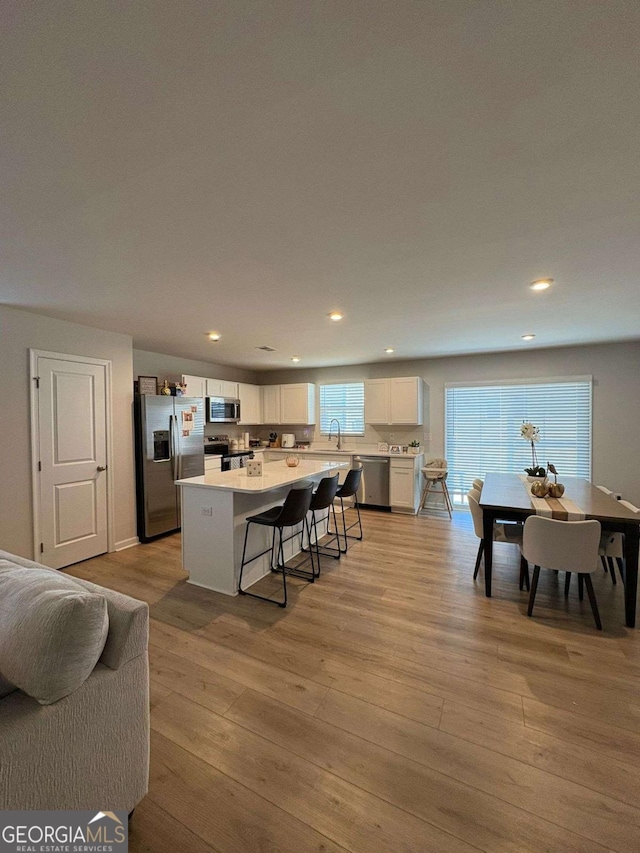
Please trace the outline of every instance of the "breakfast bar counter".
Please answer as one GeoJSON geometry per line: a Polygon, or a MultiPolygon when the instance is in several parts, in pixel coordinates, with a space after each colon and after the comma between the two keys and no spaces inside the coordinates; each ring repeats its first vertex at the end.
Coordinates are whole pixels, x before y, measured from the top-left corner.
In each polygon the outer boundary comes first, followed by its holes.
{"type": "MultiPolygon", "coordinates": [[[[247,516],[259,513],[275,505],[283,503],[291,487],[303,480],[317,482],[350,465],[348,459],[319,460],[303,459],[297,467],[291,468],[283,461],[263,463],[263,476],[249,477],[245,468],[224,472],[214,471],[195,477],[175,481],[181,488],[182,552],[183,567],[189,574],[189,583],[228,595],[237,595],[240,568],[247,516]]],[[[248,556],[254,555],[270,547],[269,531],[257,525],[251,525],[247,549],[248,556]]],[[[243,589],[270,573],[269,554],[252,562],[243,575],[243,589]]],[[[300,538],[296,535],[285,544],[285,559],[290,560],[300,549],[300,538]]],[[[324,535],[327,525],[318,523],[319,535],[324,535]]]]}

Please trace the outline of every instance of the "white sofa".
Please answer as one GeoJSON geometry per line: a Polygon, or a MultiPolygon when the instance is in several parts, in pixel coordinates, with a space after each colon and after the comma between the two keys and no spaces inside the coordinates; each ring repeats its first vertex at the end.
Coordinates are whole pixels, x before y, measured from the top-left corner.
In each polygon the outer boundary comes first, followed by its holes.
{"type": "Polygon", "coordinates": [[[70,576],[0,550],[0,809],[41,810],[75,809],[131,812],[147,792],[149,751],[148,642],[148,604],[70,576]],[[50,618],[62,600],[61,617],[50,627],[50,618]],[[41,620],[32,622],[39,607],[41,620]],[[87,623],[87,611],[93,620],[87,623]]]}

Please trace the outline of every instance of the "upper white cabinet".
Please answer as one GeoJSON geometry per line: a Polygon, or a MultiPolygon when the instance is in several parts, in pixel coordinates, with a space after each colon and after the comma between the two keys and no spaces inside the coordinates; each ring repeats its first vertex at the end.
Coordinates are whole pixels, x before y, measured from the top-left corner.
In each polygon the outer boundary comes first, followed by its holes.
{"type": "Polygon", "coordinates": [[[206,386],[207,380],[206,378],[202,377],[187,375],[182,375],[182,384],[187,386],[186,395],[193,397],[203,397],[207,396],[206,386]]]}
{"type": "Polygon", "coordinates": [[[365,389],[364,393],[365,403],[365,423],[372,424],[382,424],[386,425],[390,423],[390,379],[373,379],[365,381],[365,389]]]}
{"type": "Polygon", "coordinates": [[[207,392],[206,396],[213,397],[224,397],[234,399],[238,398],[238,383],[223,380],[211,379],[207,378],[206,382],[207,392]]]}
{"type": "Polygon", "coordinates": [[[189,375],[182,375],[182,382],[187,385],[187,396],[202,397],[210,396],[219,397],[226,397],[236,399],[238,396],[238,383],[227,381],[189,375]]]}
{"type": "Polygon", "coordinates": [[[280,385],[280,424],[315,424],[315,385],[311,383],[299,383],[295,384],[280,385]]]}
{"type": "Polygon", "coordinates": [[[369,424],[378,424],[393,425],[398,424],[419,425],[423,424],[423,380],[419,377],[398,377],[387,379],[374,379],[365,381],[365,422],[369,424]]]}
{"type": "Polygon", "coordinates": [[[240,402],[240,413],[241,417],[239,423],[242,425],[253,425],[262,423],[262,409],[261,390],[260,386],[242,383],[238,383],[238,394],[240,402]]]}
{"type": "Polygon", "coordinates": [[[262,404],[263,422],[268,425],[281,423],[280,416],[280,400],[281,398],[279,385],[262,386],[262,404]]]}
{"type": "Polygon", "coordinates": [[[311,383],[298,383],[294,384],[262,386],[262,409],[263,423],[269,425],[273,424],[298,425],[315,424],[315,385],[311,383]]]}

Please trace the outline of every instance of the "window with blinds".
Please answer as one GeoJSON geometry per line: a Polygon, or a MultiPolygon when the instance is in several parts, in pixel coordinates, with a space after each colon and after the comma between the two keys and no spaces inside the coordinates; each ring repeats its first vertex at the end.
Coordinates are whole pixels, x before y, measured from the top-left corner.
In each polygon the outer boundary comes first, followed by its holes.
{"type": "Polygon", "coordinates": [[[320,432],[327,435],[330,430],[330,423],[333,418],[337,419],[340,425],[342,435],[364,435],[364,382],[359,382],[324,385],[320,385],[320,432]]]}
{"type": "Polygon", "coordinates": [[[519,436],[522,421],[529,421],[540,429],[540,441],[535,445],[538,463],[544,467],[549,460],[558,469],[560,481],[564,475],[591,478],[592,420],[592,377],[581,377],[567,380],[521,381],[513,384],[471,385],[449,385],[445,387],[445,445],[449,471],[448,480],[449,488],[465,494],[475,477],[483,478],[487,472],[520,473],[532,465],[531,444],[519,436]]]}

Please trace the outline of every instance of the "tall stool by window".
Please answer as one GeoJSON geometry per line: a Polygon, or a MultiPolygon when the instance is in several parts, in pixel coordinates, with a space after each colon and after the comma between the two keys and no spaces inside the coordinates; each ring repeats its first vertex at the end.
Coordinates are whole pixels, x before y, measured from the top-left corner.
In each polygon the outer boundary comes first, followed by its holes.
{"type": "MultiPolygon", "coordinates": [[[[313,483],[307,483],[290,490],[283,505],[271,508],[257,515],[247,517],[244,543],[238,590],[241,595],[246,595],[276,604],[280,607],[286,607],[287,599],[286,573],[296,574],[295,568],[287,570],[284,559],[283,542],[283,529],[303,523],[307,533],[307,538],[310,543],[310,534],[307,517],[311,502],[313,490],[313,483]],[[242,590],[242,578],[244,566],[270,552],[270,567],[273,572],[282,571],[283,589],[283,602],[242,590]],[[248,535],[251,524],[255,524],[273,528],[271,547],[246,560],[246,551],[248,535]],[[278,533],[278,541],[276,546],[276,533],[278,533]],[[274,568],[274,553],[276,564],[274,568]]],[[[312,571],[310,577],[304,576],[313,582],[315,574],[313,551],[310,552],[312,571]]]]}
{"type": "MultiPolygon", "coordinates": [[[[322,479],[313,495],[310,506],[311,516],[311,528],[314,534],[316,560],[315,577],[320,577],[320,556],[330,556],[338,560],[341,555],[337,531],[337,524],[334,503],[339,487],[339,474],[337,473],[322,479]],[[321,513],[327,509],[326,521],[327,525],[327,533],[330,533],[330,515],[333,514],[333,522],[336,532],[328,542],[320,547],[317,524],[318,518],[317,513],[321,513]],[[336,547],[332,547],[329,543],[336,539],[336,547]]],[[[309,549],[314,546],[309,540],[309,549]]]]}
{"type": "Polygon", "coordinates": [[[421,469],[425,482],[417,512],[418,515],[424,508],[429,493],[440,494],[442,497],[450,518],[452,518],[452,506],[446,482],[448,472],[447,467],[447,460],[442,458],[435,458],[427,461],[424,467],[421,469]]]}
{"type": "Polygon", "coordinates": [[[348,539],[352,539],[363,540],[363,533],[360,512],[357,496],[357,492],[360,486],[362,475],[362,468],[354,468],[349,470],[343,484],[338,490],[335,498],[340,500],[342,516],[342,523],[343,529],[342,534],[340,534],[337,523],[334,531],[327,531],[336,534],[339,549],[342,553],[346,553],[348,549],[348,539]],[[344,499],[351,497],[354,499],[354,507],[357,513],[357,520],[347,527],[345,517],[344,499]],[[356,526],[359,526],[359,536],[349,536],[347,532],[356,526]],[[340,541],[341,535],[344,541],[344,549],[340,541]]]}

